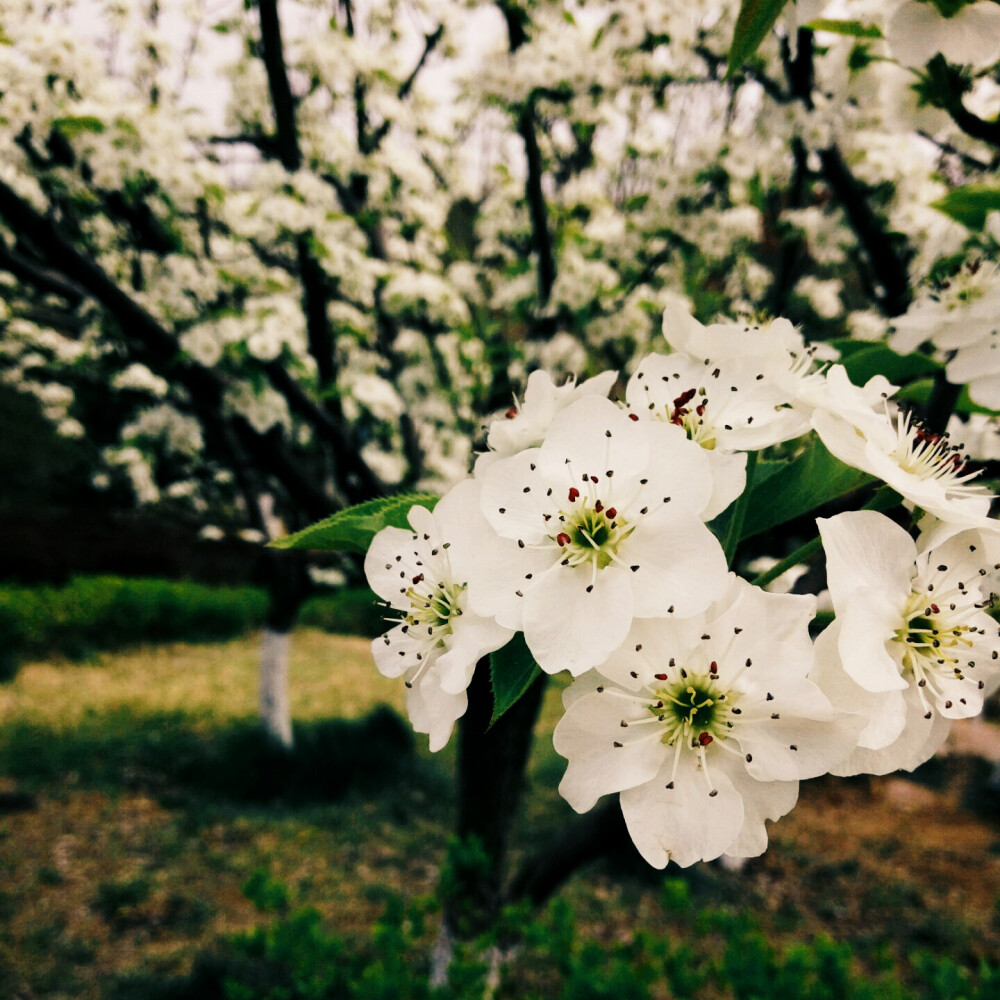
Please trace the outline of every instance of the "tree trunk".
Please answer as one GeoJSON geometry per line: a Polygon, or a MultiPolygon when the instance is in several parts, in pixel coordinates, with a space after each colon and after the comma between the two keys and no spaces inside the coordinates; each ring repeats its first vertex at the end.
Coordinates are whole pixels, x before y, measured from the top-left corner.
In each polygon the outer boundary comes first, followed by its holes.
{"type": "Polygon", "coordinates": [[[299,554],[267,551],[265,557],[266,584],[269,594],[269,604],[265,627],[262,633],[259,675],[259,710],[262,727],[269,740],[282,749],[291,751],[294,744],[289,689],[290,634],[295,624],[300,609],[311,588],[305,563],[299,554]]]}
{"type": "Polygon", "coordinates": [[[502,904],[508,846],[524,786],[526,765],[547,676],[540,674],[522,698],[491,727],[493,704],[488,658],[484,658],[478,665],[468,691],[470,707],[459,721],[457,848],[451,859],[451,883],[445,905],[445,925],[450,934],[468,940],[493,925],[502,904]]]}
{"type": "Polygon", "coordinates": [[[291,636],[288,632],[277,632],[265,627],[261,641],[259,676],[259,709],[262,728],[271,742],[290,752],[294,745],[291,716],[288,678],[291,636]]]}

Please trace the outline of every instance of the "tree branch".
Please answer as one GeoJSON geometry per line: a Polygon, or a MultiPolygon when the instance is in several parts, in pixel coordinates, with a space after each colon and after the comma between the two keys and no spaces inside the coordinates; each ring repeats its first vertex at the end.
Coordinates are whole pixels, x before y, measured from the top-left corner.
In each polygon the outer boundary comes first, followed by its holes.
{"type": "Polygon", "coordinates": [[[904,235],[890,230],[886,221],[873,207],[871,190],[850,172],[837,147],[833,146],[819,152],[824,178],[837,199],[865,254],[874,277],[883,290],[879,303],[882,310],[887,316],[898,316],[906,311],[912,299],[908,267],[915,252],[904,235]]]}
{"type": "Polygon", "coordinates": [[[284,167],[291,172],[298,170],[302,161],[295,120],[295,102],[287,75],[276,0],[258,0],[257,4],[260,18],[261,42],[261,54],[267,74],[276,128],[279,157],[284,167]]]}
{"type": "Polygon", "coordinates": [[[7,248],[6,244],[0,239],[0,269],[7,271],[20,281],[32,285],[40,291],[58,295],[74,306],[78,306],[86,297],[86,291],[77,284],[68,280],[59,272],[43,266],[16,252],[7,248]]]}
{"type": "MultiPolygon", "coordinates": [[[[143,358],[151,368],[173,378],[186,389],[192,405],[208,429],[218,431],[224,423],[223,400],[227,384],[219,373],[183,356],[174,336],[112,280],[99,266],[64,239],[53,223],[0,181],[0,212],[14,232],[30,238],[31,242],[42,251],[49,264],[60,272],[66,281],[82,288],[115,318],[124,338],[132,338],[140,345],[143,358]]],[[[328,514],[332,503],[311,478],[299,469],[273,434],[259,434],[242,418],[236,417],[232,423],[244,445],[285,488],[294,501],[316,518],[328,514]]]]}

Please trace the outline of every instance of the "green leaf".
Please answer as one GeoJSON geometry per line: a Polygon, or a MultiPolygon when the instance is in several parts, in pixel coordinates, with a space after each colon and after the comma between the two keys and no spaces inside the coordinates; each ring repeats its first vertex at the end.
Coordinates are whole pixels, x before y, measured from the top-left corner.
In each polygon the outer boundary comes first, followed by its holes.
{"type": "MultiPolygon", "coordinates": [[[[928,378],[914,381],[899,391],[893,398],[915,404],[924,408],[928,403],[934,387],[934,379],[928,378]]],[[[1000,415],[1000,411],[995,411],[974,402],[969,395],[967,387],[962,387],[954,407],[954,412],[961,415],[980,414],[995,416],[1000,415]]]]}
{"type": "Polygon", "coordinates": [[[935,208],[954,219],[972,231],[983,231],[988,214],[992,211],[1000,211],[1000,188],[977,184],[953,189],[941,199],[933,203],[931,207],[935,208]]]}
{"type": "Polygon", "coordinates": [[[490,654],[491,680],[494,698],[494,710],[490,725],[492,725],[521,698],[541,672],[525,642],[523,634],[518,631],[506,645],[490,654]]]}
{"type": "Polygon", "coordinates": [[[813,438],[806,450],[797,458],[762,478],[760,465],[745,519],[741,537],[745,539],[771,529],[807,513],[828,502],[874,481],[870,475],[846,465],[832,455],[818,438],[813,438]]]}
{"type": "Polygon", "coordinates": [[[59,130],[65,137],[70,138],[85,132],[100,134],[105,131],[105,125],[102,120],[93,116],[68,116],[55,119],[52,123],[53,127],[59,130]]]}
{"type": "Polygon", "coordinates": [[[851,381],[857,385],[863,385],[873,376],[881,374],[895,384],[902,384],[938,371],[941,366],[930,357],[917,353],[902,356],[880,343],[874,343],[843,358],[842,363],[851,381]]]}
{"type": "Polygon", "coordinates": [[[297,549],[366,552],[373,538],[379,531],[388,526],[409,529],[408,513],[415,504],[433,510],[439,498],[432,494],[403,494],[394,497],[377,499],[345,509],[298,532],[271,542],[270,547],[278,549],[297,549]]]}
{"type": "Polygon", "coordinates": [[[775,24],[777,19],[788,0],[742,0],[728,57],[727,77],[732,75],[744,62],[752,56],[775,24]]]}
{"type": "Polygon", "coordinates": [[[884,37],[878,26],[866,24],[857,20],[847,20],[819,18],[804,24],[805,28],[815,31],[823,31],[852,37],[877,39],[884,37]]]}

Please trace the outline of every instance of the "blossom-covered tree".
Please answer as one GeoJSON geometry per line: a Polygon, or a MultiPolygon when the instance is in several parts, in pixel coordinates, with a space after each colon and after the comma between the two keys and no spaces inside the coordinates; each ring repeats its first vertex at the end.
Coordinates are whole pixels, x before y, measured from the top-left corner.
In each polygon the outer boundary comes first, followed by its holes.
{"type": "MultiPolygon", "coordinates": [[[[474,892],[480,926],[508,899],[542,900],[580,863],[621,842],[626,831],[653,864],[763,851],[765,823],[793,806],[798,780],[826,770],[908,766],[936,748],[958,709],[923,640],[973,645],[983,692],[997,683],[984,621],[988,585],[941,609],[928,558],[993,531],[988,490],[967,466],[973,419],[992,418],[1000,196],[991,184],[1000,149],[997,64],[978,31],[996,20],[992,0],[719,3],[591,0],[354,2],[322,7],[262,0],[223,20],[188,10],[183,45],[168,33],[164,4],[129,11],[109,3],[97,39],[87,41],[66,6],[0,0],[0,135],[9,154],[0,170],[0,315],[5,379],[36,394],[62,433],[97,445],[97,482],[126,479],[138,497],[264,537],[343,511],[275,549],[270,649],[282,650],[305,579],[301,549],[368,547],[368,581],[401,619],[373,648],[379,670],[405,680],[412,723],[438,749],[459,728],[459,834],[486,849],[474,892]],[[563,788],[575,809],[618,791],[622,800],[586,812],[506,882],[505,853],[545,676],[566,669],[574,676],[556,745],[569,761],[563,788]],[[821,505],[835,620],[812,655],[810,599],[765,594],[769,580],[822,550],[811,516],[821,505]],[[188,100],[209,37],[235,42],[224,101],[188,100]],[[870,585],[887,591],[878,616],[847,583],[843,562],[865,558],[870,585]],[[904,736],[902,704],[933,713],[904,736]],[[779,562],[749,583],[748,562],[757,553],[779,562]],[[755,629],[768,621],[782,640],[770,647],[755,629]]],[[[263,697],[281,702],[280,672],[263,697]]],[[[271,727],[287,743],[287,718],[271,727]]],[[[459,899],[446,918],[458,930],[459,899]]]]}

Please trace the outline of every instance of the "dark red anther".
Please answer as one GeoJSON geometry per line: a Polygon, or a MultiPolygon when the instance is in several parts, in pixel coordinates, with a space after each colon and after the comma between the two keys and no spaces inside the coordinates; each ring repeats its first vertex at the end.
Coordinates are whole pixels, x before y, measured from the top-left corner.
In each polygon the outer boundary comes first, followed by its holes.
{"type": "Polygon", "coordinates": [[[607,509],[606,516],[609,520],[614,520],[617,516],[617,511],[615,507],[611,507],[607,509]]]}
{"type": "Polygon", "coordinates": [[[518,415],[518,411],[516,407],[510,407],[505,413],[506,419],[514,419],[518,415]]]}
{"type": "Polygon", "coordinates": [[[940,610],[939,606],[933,603],[930,606],[931,611],[935,614],[939,614],[940,610]]]}
{"type": "Polygon", "coordinates": [[[710,673],[713,675],[717,675],[718,671],[718,666],[717,661],[712,661],[710,664],[710,673]]]}
{"type": "Polygon", "coordinates": [[[562,532],[557,535],[556,540],[559,546],[562,547],[570,543],[571,537],[568,533],[562,532]]]}
{"type": "Polygon", "coordinates": [[[631,413],[628,415],[630,420],[637,422],[639,421],[639,419],[638,415],[634,413],[631,413]]]}
{"type": "Polygon", "coordinates": [[[696,395],[696,389],[692,388],[685,391],[673,401],[673,405],[677,408],[683,407],[696,395]]]}
{"type": "Polygon", "coordinates": [[[580,490],[574,487],[570,487],[568,493],[568,498],[570,502],[575,501],[580,495],[580,490]]]}
{"type": "Polygon", "coordinates": [[[705,747],[713,742],[713,736],[706,732],[701,732],[697,739],[700,746],[705,747]]]}
{"type": "Polygon", "coordinates": [[[696,414],[699,416],[703,416],[707,405],[703,403],[698,405],[695,409],[696,414]]]}
{"type": "Polygon", "coordinates": [[[413,585],[417,585],[424,580],[424,574],[421,573],[413,577],[412,580],[413,585]]]}
{"type": "Polygon", "coordinates": [[[668,676],[666,673],[656,673],[654,675],[655,679],[663,681],[667,680],[668,676]]]}
{"type": "Polygon", "coordinates": [[[604,509],[602,502],[599,500],[595,502],[594,509],[595,513],[600,513],[604,509]]]}

